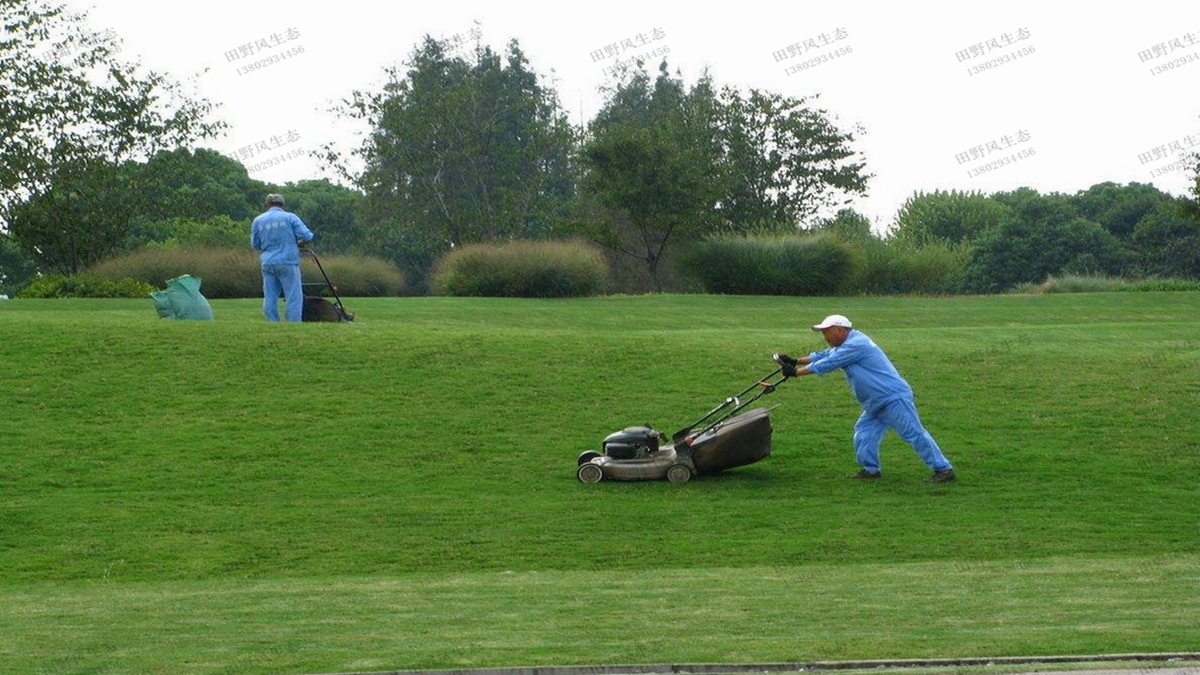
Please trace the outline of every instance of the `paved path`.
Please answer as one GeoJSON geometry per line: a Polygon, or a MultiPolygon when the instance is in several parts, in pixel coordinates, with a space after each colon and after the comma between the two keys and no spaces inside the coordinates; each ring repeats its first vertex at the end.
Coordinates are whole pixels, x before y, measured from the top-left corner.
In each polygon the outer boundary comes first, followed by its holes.
{"type": "Polygon", "coordinates": [[[853,661],[740,664],[652,664],[601,666],[550,666],[497,668],[392,671],[367,673],[343,673],[327,675],[754,675],[866,670],[890,670],[902,675],[905,669],[953,669],[965,667],[1008,666],[1028,666],[1028,670],[1013,671],[1006,668],[1005,675],[1200,675],[1200,652],[1162,654],[1130,654],[1091,656],[1015,657],[909,660],[853,661]],[[1056,670],[1038,667],[1059,664],[1111,663],[1120,662],[1122,667],[1081,670],[1056,670]]]}

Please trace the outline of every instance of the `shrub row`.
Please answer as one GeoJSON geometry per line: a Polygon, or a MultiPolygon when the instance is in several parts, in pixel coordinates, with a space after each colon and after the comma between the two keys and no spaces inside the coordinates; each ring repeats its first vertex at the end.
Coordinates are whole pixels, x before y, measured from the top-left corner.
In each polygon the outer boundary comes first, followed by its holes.
{"type": "Polygon", "coordinates": [[[938,243],[926,245],[877,241],[846,242],[824,234],[812,235],[726,236],[699,242],[684,259],[685,268],[700,280],[707,293],[775,295],[894,294],[944,294],[958,291],[969,254],[967,246],[938,243]]]}
{"type": "MultiPolygon", "coordinates": [[[[95,275],[109,279],[131,278],[162,288],[168,279],[188,273],[203,280],[202,293],[209,298],[249,298],[262,296],[262,281],[258,253],[246,248],[209,248],[176,247],[172,248],[148,248],[103,262],[91,270],[95,275]]],[[[348,296],[389,296],[402,294],[406,287],[403,275],[390,263],[378,258],[359,256],[333,255],[321,257],[321,262],[340,294],[348,296]]],[[[310,258],[302,260],[302,274],[306,283],[323,281],[317,268],[310,258]]]]}
{"type": "Polygon", "coordinates": [[[1018,284],[1010,292],[1016,294],[1072,293],[1091,292],[1140,292],[1163,291],[1200,291],[1200,280],[1178,279],[1159,279],[1155,278],[1132,280],[1100,275],[1063,275],[1048,277],[1045,282],[1018,284]]]}
{"type": "Polygon", "coordinates": [[[47,275],[33,281],[21,291],[19,297],[34,299],[61,298],[144,298],[157,289],[152,285],[130,278],[109,279],[98,275],[84,273],[75,275],[47,275]]]}
{"type": "Polygon", "coordinates": [[[536,241],[522,240],[496,244],[470,244],[457,249],[444,256],[435,267],[432,277],[433,290],[440,295],[506,297],[576,297],[594,295],[603,291],[608,267],[595,247],[580,242],[536,241]]]}
{"type": "Polygon", "coordinates": [[[683,259],[683,263],[691,274],[697,277],[708,293],[755,295],[826,295],[836,293],[853,278],[856,263],[854,253],[850,246],[827,236],[760,235],[756,236],[722,236],[699,242],[683,259]]]}

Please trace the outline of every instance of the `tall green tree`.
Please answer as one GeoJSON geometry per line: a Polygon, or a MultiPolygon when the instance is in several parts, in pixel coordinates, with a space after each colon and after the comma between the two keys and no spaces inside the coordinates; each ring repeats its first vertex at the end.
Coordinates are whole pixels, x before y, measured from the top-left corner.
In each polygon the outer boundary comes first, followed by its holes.
{"type": "Polygon", "coordinates": [[[899,240],[919,245],[940,241],[953,244],[968,243],[990,229],[998,225],[1010,209],[1006,205],[979,192],[936,190],[928,193],[919,191],[905,201],[896,214],[891,236],[899,240]]]}
{"type": "Polygon", "coordinates": [[[1132,236],[1140,220],[1161,206],[1175,201],[1171,196],[1152,185],[1133,182],[1126,185],[1110,182],[1105,182],[1094,185],[1085,191],[1080,191],[1074,196],[1073,201],[1080,216],[1099,224],[1109,232],[1123,241],[1128,241],[1132,236]]]}
{"type": "Polygon", "coordinates": [[[1161,205],[1139,221],[1132,235],[1132,244],[1138,255],[1138,270],[1141,274],[1149,276],[1187,278],[1200,278],[1200,221],[1190,210],[1187,200],[1179,199],[1161,205]]]}
{"type": "Polygon", "coordinates": [[[0,294],[12,297],[37,275],[37,265],[12,241],[6,237],[0,237],[0,294]]]}
{"type": "Polygon", "coordinates": [[[5,32],[0,44],[0,222],[5,233],[48,268],[73,273],[117,248],[131,226],[132,204],[112,202],[111,195],[99,193],[121,186],[120,166],[149,156],[159,149],[184,145],[195,139],[215,135],[222,126],[206,121],[212,106],[184,95],[179,85],[160,73],[143,71],[139,63],[118,60],[119,42],[111,33],[97,33],[88,27],[86,17],[50,0],[0,3],[0,20],[5,32]],[[103,209],[82,218],[85,209],[103,209]]]}
{"type": "Polygon", "coordinates": [[[862,243],[878,239],[871,229],[871,222],[868,217],[851,208],[842,208],[832,217],[819,220],[813,230],[817,232],[828,232],[844,241],[862,243]]]}
{"type": "Polygon", "coordinates": [[[814,101],[753,89],[744,94],[735,88],[724,87],[720,96],[717,134],[723,149],[719,174],[724,180],[719,210],[729,230],[743,232],[767,229],[791,231],[831,207],[848,205],[854,196],[866,194],[869,175],[865,170],[865,161],[853,150],[854,132],[838,129],[828,111],[813,106],[814,101]]]}
{"type": "Polygon", "coordinates": [[[642,261],[656,289],[660,288],[658,273],[663,258],[675,245],[719,232],[796,231],[801,223],[848,196],[865,192],[868,175],[852,150],[853,134],[839,131],[824,111],[811,107],[807,102],[753,89],[744,94],[728,86],[718,92],[707,72],[689,87],[678,73],[673,76],[664,60],[652,80],[641,64],[622,73],[606,92],[605,104],[591,124],[582,153],[585,174],[580,186],[585,210],[576,222],[593,240],[642,261]]]}
{"type": "Polygon", "coordinates": [[[1098,224],[1080,217],[1070,196],[1059,194],[1042,195],[1029,187],[1009,192],[996,193],[993,197],[1011,209],[997,226],[986,231],[973,242],[973,253],[965,274],[965,284],[968,290],[979,292],[999,292],[1025,282],[1041,282],[1049,275],[1065,273],[1100,274],[1120,274],[1130,262],[1132,255],[1118,239],[1098,224]]]}
{"type": "Polygon", "coordinates": [[[655,80],[639,69],[611,93],[607,102],[591,125],[582,156],[586,170],[581,183],[584,210],[576,225],[593,240],[609,248],[642,261],[655,290],[661,290],[660,265],[669,246],[679,239],[693,238],[716,229],[721,220],[717,209],[721,195],[721,181],[712,174],[720,161],[720,146],[717,131],[717,102],[710,82],[706,76],[689,89],[680,78],[671,76],[664,61],[655,80]]]}
{"type": "MultiPolygon", "coordinates": [[[[515,39],[501,56],[482,44],[469,56],[458,55],[450,44],[427,37],[411,54],[406,68],[387,68],[388,80],[381,91],[353,93],[342,113],[370,125],[364,144],[352,153],[365,166],[360,174],[345,173],[364,194],[364,227],[382,250],[413,271],[424,272],[436,256],[455,246],[473,242],[546,235],[564,217],[574,192],[572,157],[574,134],[553,90],[542,83],[515,39]]],[[[328,157],[337,165],[345,166],[344,158],[331,149],[328,157]]]]}

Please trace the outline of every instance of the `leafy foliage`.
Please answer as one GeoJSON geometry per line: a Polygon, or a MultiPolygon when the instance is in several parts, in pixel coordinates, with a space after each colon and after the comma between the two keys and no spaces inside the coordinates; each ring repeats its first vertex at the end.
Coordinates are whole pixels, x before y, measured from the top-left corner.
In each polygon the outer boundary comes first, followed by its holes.
{"type": "Polygon", "coordinates": [[[794,235],[721,235],[696,244],[686,257],[686,266],[702,283],[708,293],[751,295],[830,295],[840,293],[852,276],[855,264],[854,252],[848,245],[828,236],[794,235]]]}
{"type": "Polygon", "coordinates": [[[1079,217],[1069,197],[1060,194],[1042,195],[1028,187],[1008,193],[998,193],[995,198],[1010,207],[1011,211],[998,226],[986,231],[975,243],[973,256],[966,272],[966,285],[969,290],[980,292],[999,292],[1020,283],[1041,281],[1050,275],[1065,272],[1080,274],[1119,274],[1130,261],[1130,254],[1113,235],[1097,224],[1079,217]]]}
{"type": "Polygon", "coordinates": [[[1125,185],[1109,182],[1095,184],[1087,190],[1078,192],[1072,200],[1080,216],[1099,224],[1116,237],[1124,241],[1128,241],[1141,220],[1162,205],[1173,201],[1170,195],[1149,184],[1132,183],[1125,185]]]}
{"type": "Polygon", "coordinates": [[[843,208],[838,211],[835,216],[819,220],[813,229],[816,232],[826,232],[844,241],[862,243],[877,240],[876,235],[872,232],[870,219],[866,216],[851,208],[843,208]]]}
{"type": "Polygon", "coordinates": [[[577,297],[595,295],[603,289],[607,269],[601,256],[593,247],[577,242],[531,241],[515,241],[499,244],[472,244],[450,252],[438,264],[433,275],[433,286],[440,295],[506,297],[577,297]]]}
{"type": "Polygon", "coordinates": [[[644,262],[657,291],[661,289],[657,271],[671,246],[721,232],[796,231],[799,223],[847,194],[864,192],[868,175],[849,147],[854,135],[837,130],[824,111],[811,107],[805,99],[795,99],[753,89],[746,93],[727,87],[718,92],[707,73],[689,87],[678,74],[672,76],[664,60],[653,80],[640,65],[625,72],[609,92],[604,106],[590,126],[582,154],[585,173],[581,183],[582,205],[575,225],[594,241],[644,262]]]}
{"type": "MultiPolygon", "coordinates": [[[[257,254],[247,247],[223,248],[199,248],[181,246],[170,248],[150,248],[104,261],[91,270],[96,275],[110,279],[130,277],[162,288],[167,280],[188,273],[203,280],[203,293],[210,298],[262,298],[261,266],[257,254]]],[[[321,257],[323,265],[343,296],[390,296],[402,294],[407,289],[404,277],[391,263],[377,258],[361,256],[331,255],[321,257]]],[[[317,268],[306,258],[302,263],[302,274],[306,283],[323,281],[317,268]]]]}
{"type": "Polygon", "coordinates": [[[1186,205],[1181,201],[1163,203],[1138,222],[1132,236],[1132,245],[1138,253],[1138,271],[1146,276],[1200,278],[1200,220],[1189,216],[1186,205]]]}
{"type": "Polygon", "coordinates": [[[898,239],[918,244],[940,241],[955,244],[971,241],[988,230],[998,225],[1009,210],[1006,206],[979,192],[947,191],[936,190],[930,193],[918,191],[904,202],[897,213],[891,235],[898,239]]]}
{"type": "Polygon", "coordinates": [[[83,273],[70,275],[61,275],[55,274],[43,276],[35,280],[20,292],[20,297],[31,299],[83,298],[144,298],[150,293],[156,290],[155,286],[130,278],[110,279],[94,274],[83,273]]]}
{"type": "Polygon", "coordinates": [[[37,264],[26,254],[8,237],[0,236],[0,294],[13,296],[37,275],[37,264]]]}
{"type": "Polygon", "coordinates": [[[852,149],[855,132],[844,132],[835,125],[827,111],[814,107],[815,99],[795,98],[756,89],[743,93],[731,86],[721,90],[716,132],[723,151],[717,166],[711,168],[715,178],[722,179],[719,209],[725,224],[731,231],[748,232],[768,224],[788,233],[821,211],[838,204],[845,205],[849,196],[865,194],[869,174],[865,172],[865,164],[852,149]]]}
{"type": "Polygon", "coordinates": [[[848,285],[846,291],[874,295],[907,294],[935,295],[961,292],[966,266],[972,254],[968,244],[953,244],[942,241],[919,244],[904,240],[888,239],[860,241],[855,247],[861,252],[862,261],[854,282],[848,285]]]}
{"type": "Polygon", "coordinates": [[[212,106],[183,95],[178,84],[153,71],[143,73],[139,64],[116,59],[120,44],[114,36],[89,30],[85,15],[71,12],[50,0],[0,3],[0,20],[6,31],[0,46],[0,181],[0,220],[22,248],[50,269],[76,273],[116,248],[129,228],[135,204],[118,201],[111,191],[129,178],[118,175],[118,168],[128,160],[151,155],[159,149],[184,145],[197,138],[214,135],[222,126],[204,121],[212,106]]]}
{"type": "Polygon", "coordinates": [[[713,181],[713,169],[719,160],[719,148],[714,132],[716,104],[710,81],[704,77],[689,90],[681,79],[669,76],[664,63],[653,83],[644,71],[637,70],[612,93],[593,123],[581,156],[587,169],[581,184],[586,211],[576,224],[592,240],[643,261],[657,290],[662,290],[657,271],[669,244],[679,238],[693,238],[713,229],[718,222],[716,208],[719,198],[719,185],[713,181]]]}
{"type": "MultiPolygon", "coordinates": [[[[353,154],[366,164],[362,175],[350,177],[364,192],[364,221],[373,245],[421,277],[439,254],[467,243],[546,235],[564,215],[573,191],[571,155],[574,134],[553,90],[543,86],[515,39],[502,56],[480,45],[468,59],[455,54],[448,43],[428,37],[411,54],[406,70],[390,68],[382,92],[354,92],[343,114],[371,125],[367,139],[353,154]]],[[[336,165],[343,165],[342,157],[330,148],[329,158],[336,165]]]]}

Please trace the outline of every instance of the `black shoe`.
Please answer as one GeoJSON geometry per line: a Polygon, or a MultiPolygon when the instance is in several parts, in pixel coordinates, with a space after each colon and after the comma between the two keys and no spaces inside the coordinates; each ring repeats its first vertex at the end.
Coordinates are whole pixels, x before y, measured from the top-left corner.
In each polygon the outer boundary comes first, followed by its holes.
{"type": "Polygon", "coordinates": [[[945,469],[947,470],[935,471],[932,475],[930,479],[933,483],[951,482],[956,479],[955,473],[953,469],[945,469]]]}
{"type": "Polygon", "coordinates": [[[882,477],[881,472],[872,472],[862,469],[858,473],[848,476],[853,479],[878,479],[882,477]]]}

